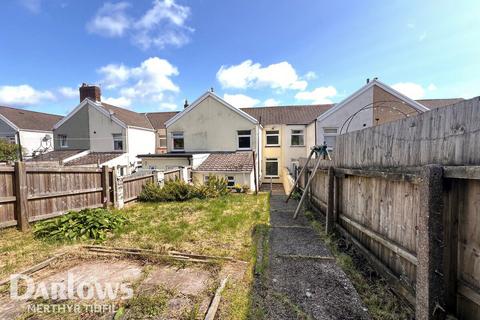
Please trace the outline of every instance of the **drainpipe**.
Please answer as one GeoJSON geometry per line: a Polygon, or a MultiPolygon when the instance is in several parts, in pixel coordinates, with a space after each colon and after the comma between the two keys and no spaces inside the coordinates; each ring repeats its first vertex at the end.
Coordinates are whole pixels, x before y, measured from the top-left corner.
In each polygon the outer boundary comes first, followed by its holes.
{"type": "Polygon", "coordinates": [[[17,136],[18,152],[18,157],[20,161],[23,161],[22,144],[21,146],[20,136],[20,132],[18,130],[16,134],[17,136]]]}

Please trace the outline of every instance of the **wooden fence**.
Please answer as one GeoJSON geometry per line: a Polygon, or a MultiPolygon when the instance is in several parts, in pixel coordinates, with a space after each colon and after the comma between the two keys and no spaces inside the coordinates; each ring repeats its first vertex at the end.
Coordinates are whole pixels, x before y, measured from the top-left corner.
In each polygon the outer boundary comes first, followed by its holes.
{"type": "MultiPolygon", "coordinates": [[[[309,190],[311,204],[326,214],[327,226],[329,219],[339,232],[351,239],[364,254],[386,277],[394,288],[416,307],[416,319],[443,319],[448,313],[460,319],[480,319],[480,100],[476,98],[453,106],[435,110],[407,119],[342,135],[337,138],[334,162],[324,163],[313,179],[309,190]]],[[[306,185],[304,177],[300,185],[306,185]]]]}
{"type": "Polygon", "coordinates": [[[112,205],[119,207],[119,203],[129,202],[137,199],[144,185],[151,181],[155,181],[155,174],[151,173],[118,179],[114,170],[105,167],[101,168],[59,167],[45,167],[27,166],[22,162],[17,162],[14,167],[0,167],[0,228],[17,226],[22,230],[27,230],[30,222],[46,219],[61,215],[73,210],[79,210],[87,208],[106,207],[112,205]]]}

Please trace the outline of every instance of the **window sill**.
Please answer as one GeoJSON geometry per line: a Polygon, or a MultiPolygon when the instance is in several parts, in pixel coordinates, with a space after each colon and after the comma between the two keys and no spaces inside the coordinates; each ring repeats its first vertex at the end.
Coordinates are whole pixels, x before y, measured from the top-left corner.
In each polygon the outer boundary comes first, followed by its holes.
{"type": "Polygon", "coordinates": [[[281,177],[277,175],[278,176],[267,176],[266,174],[265,178],[271,179],[270,178],[274,179],[278,179],[281,177]]]}
{"type": "Polygon", "coordinates": [[[291,145],[289,146],[294,148],[297,147],[301,148],[299,147],[305,147],[305,145],[291,145]]]}
{"type": "Polygon", "coordinates": [[[249,148],[241,148],[237,149],[237,151],[250,151],[253,149],[249,148]]]}

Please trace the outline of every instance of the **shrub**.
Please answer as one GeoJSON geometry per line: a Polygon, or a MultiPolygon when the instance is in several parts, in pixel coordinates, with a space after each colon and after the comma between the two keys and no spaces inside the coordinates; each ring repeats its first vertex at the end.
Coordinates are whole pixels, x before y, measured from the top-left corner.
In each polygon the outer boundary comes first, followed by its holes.
{"type": "Polygon", "coordinates": [[[165,182],[164,186],[162,187],[154,183],[150,183],[145,185],[139,197],[140,201],[153,202],[184,201],[195,198],[203,199],[210,198],[214,198],[228,194],[229,192],[226,179],[214,176],[210,176],[207,182],[203,185],[199,185],[195,186],[187,183],[181,180],[173,180],[165,182]]]}
{"type": "Polygon", "coordinates": [[[34,227],[34,237],[57,241],[69,241],[95,239],[93,240],[102,241],[106,239],[107,233],[123,226],[128,221],[125,217],[119,214],[103,209],[86,209],[76,212],[71,212],[66,215],[52,219],[36,223],[34,227]]]}
{"type": "Polygon", "coordinates": [[[20,150],[18,145],[17,144],[13,144],[5,140],[0,138],[0,161],[14,161],[18,159],[18,155],[20,150]]]}

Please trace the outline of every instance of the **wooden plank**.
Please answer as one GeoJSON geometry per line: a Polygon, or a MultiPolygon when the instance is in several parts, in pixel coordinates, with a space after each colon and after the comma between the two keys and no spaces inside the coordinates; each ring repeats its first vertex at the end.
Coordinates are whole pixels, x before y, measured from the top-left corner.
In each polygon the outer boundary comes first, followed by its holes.
{"type": "Polygon", "coordinates": [[[417,258],[414,254],[403,248],[399,245],[393,242],[381,235],[371,230],[366,228],[360,224],[350,219],[344,215],[340,213],[339,218],[344,222],[360,231],[389,249],[393,252],[407,260],[412,263],[416,265],[418,263],[417,258]]]}
{"type": "Polygon", "coordinates": [[[12,196],[8,197],[0,197],[0,204],[5,203],[7,203],[16,202],[16,198],[15,196],[12,196]]]}
{"type": "Polygon", "coordinates": [[[230,276],[229,275],[221,281],[220,285],[217,289],[213,299],[208,309],[207,313],[205,317],[205,320],[214,320],[218,307],[220,303],[221,295],[223,291],[230,276]]]}
{"type": "Polygon", "coordinates": [[[102,207],[102,205],[100,204],[83,206],[80,208],[72,208],[68,210],[59,211],[46,214],[39,215],[31,217],[28,222],[33,222],[38,221],[45,220],[53,218],[67,214],[71,211],[86,209],[93,209],[102,207]]]}
{"type": "Polygon", "coordinates": [[[28,200],[27,177],[25,165],[22,161],[17,161],[15,164],[15,169],[16,205],[16,217],[18,228],[22,231],[27,231],[29,228],[28,217],[29,219],[28,204],[28,200]]]}
{"type": "Polygon", "coordinates": [[[333,230],[334,224],[334,171],[333,167],[330,167],[328,171],[328,179],[327,200],[326,221],[326,232],[330,234],[333,230]]]}
{"type": "Polygon", "coordinates": [[[43,167],[27,166],[26,172],[48,173],[65,172],[78,173],[89,173],[102,172],[102,169],[97,168],[81,167],[43,167]]]}
{"type": "Polygon", "coordinates": [[[394,181],[404,181],[412,183],[419,183],[421,182],[419,174],[415,173],[396,172],[392,171],[378,170],[373,169],[369,170],[363,169],[335,168],[335,172],[337,177],[341,177],[342,179],[346,175],[358,176],[365,177],[376,178],[380,178],[389,180],[394,181]]]}
{"type": "Polygon", "coordinates": [[[102,199],[103,207],[107,209],[110,202],[110,197],[109,178],[109,170],[108,166],[103,166],[102,169],[102,189],[103,187],[102,194],[102,199]]]}
{"type": "Polygon", "coordinates": [[[40,194],[29,196],[28,199],[31,200],[46,199],[51,198],[68,196],[85,194],[104,191],[103,190],[103,188],[89,188],[91,189],[72,190],[55,192],[40,194]]]}
{"type": "Polygon", "coordinates": [[[444,177],[449,178],[459,179],[480,180],[480,166],[445,166],[443,167],[444,171],[444,177]]]}
{"type": "Polygon", "coordinates": [[[474,288],[471,286],[460,280],[457,285],[458,289],[458,294],[459,294],[467,298],[471,301],[480,306],[480,289],[478,288],[474,288]]]}
{"type": "Polygon", "coordinates": [[[127,177],[123,179],[124,183],[127,182],[129,182],[143,179],[152,178],[153,178],[154,174],[149,174],[147,175],[137,176],[127,177]]]}
{"type": "Polygon", "coordinates": [[[13,166],[0,166],[0,171],[1,173],[8,172],[14,172],[15,170],[13,166]]]}
{"type": "Polygon", "coordinates": [[[1,222],[0,225],[0,229],[10,227],[15,226],[17,225],[17,221],[15,220],[10,220],[12,221],[1,222]]]}

